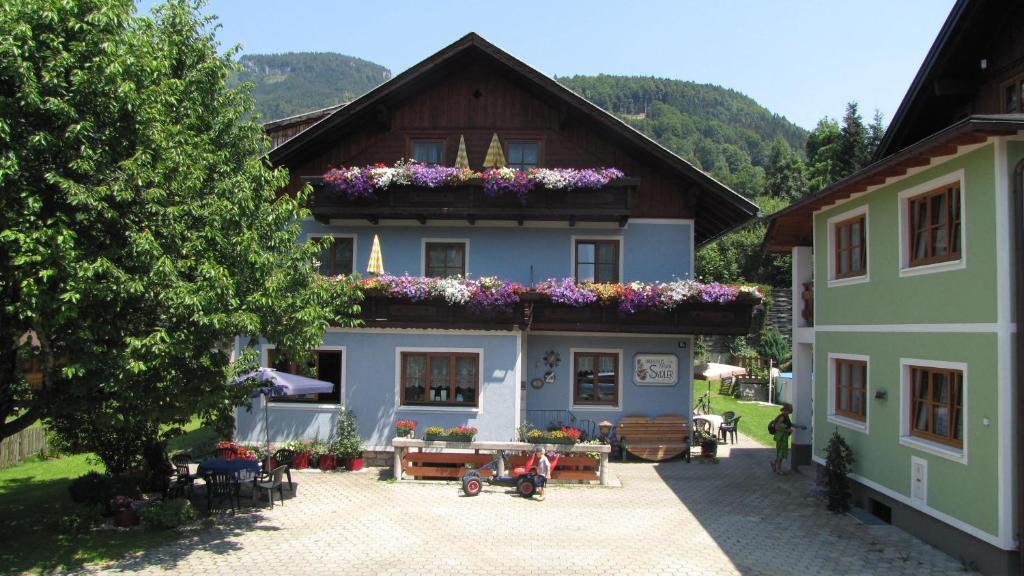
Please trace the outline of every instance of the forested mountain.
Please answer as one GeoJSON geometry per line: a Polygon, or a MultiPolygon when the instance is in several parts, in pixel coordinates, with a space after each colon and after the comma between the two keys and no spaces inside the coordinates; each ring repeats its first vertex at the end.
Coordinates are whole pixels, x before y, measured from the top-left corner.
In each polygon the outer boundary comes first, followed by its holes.
{"type": "Polygon", "coordinates": [[[390,78],[391,74],[387,68],[365,60],[335,53],[296,52],[281,54],[254,54],[242,56],[239,62],[244,69],[230,78],[229,83],[233,85],[243,82],[252,82],[254,86],[252,93],[257,105],[257,110],[265,121],[274,120],[352,100],[390,78]]]}
{"type": "Polygon", "coordinates": [[[619,115],[636,128],[745,195],[755,197],[763,192],[774,141],[781,140],[802,156],[808,132],[779,115],[771,112],[752,99],[736,91],[712,85],[679,80],[647,77],[598,75],[561,77],[557,80],[601,107],[619,115]]]}

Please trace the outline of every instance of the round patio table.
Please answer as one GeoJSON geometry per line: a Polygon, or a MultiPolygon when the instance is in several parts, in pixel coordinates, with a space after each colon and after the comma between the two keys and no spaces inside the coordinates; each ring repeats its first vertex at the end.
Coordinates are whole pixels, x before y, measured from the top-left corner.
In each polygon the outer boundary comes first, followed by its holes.
{"type": "Polygon", "coordinates": [[[256,460],[245,460],[239,459],[229,460],[223,459],[211,458],[202,461],[198,466],[197,474],[201,475],[205,473],[215,473],[234,474],[237,478],[244,472],[259,473],[261,466],[260,462],[256,460]]]}

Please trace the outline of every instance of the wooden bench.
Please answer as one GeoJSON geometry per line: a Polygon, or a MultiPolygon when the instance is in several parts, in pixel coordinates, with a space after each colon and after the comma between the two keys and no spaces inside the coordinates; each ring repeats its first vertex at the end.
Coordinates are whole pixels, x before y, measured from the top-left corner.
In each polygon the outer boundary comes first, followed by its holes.
{"type": "Polygon", "coordinates": [[[665,415],[653,419],[642,416],[627,416],[619,420],[616,430],[624,461],[628,452],[641,459],[657,461],[666,460],[682,454],[690,462],[690,429],[688,420],[679,415],[665,415]]]}

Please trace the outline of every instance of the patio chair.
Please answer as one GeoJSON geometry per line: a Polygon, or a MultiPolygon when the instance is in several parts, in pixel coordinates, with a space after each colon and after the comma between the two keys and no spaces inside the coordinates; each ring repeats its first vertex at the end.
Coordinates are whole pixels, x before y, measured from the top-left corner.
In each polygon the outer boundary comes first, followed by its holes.
{"type": "Polygon", "coordinates": [[[295,453],[293,450],[283,448],[276,451],[273,456],[279,467],[283,465],[285,468],[285,473],[287,477],[290,491],[294,492],[294,487],[290,473],[290,471],[295,453]]]}
{"type": "Polygon", "coordinates": [[[725,411],[727,412],[723,412],[721,416],[723,420],[723,422],[727,422],[733,419],[736,415],[734,411],[725,411]]]}
{"type": "Polygon", "coordinates": [[[222,506],[225,499],[227,500],[233,515],[240,506],[240,484],[237,478],[234,474],[226,473],[213,473],[206,476],[206,481],[207,511],[223,511],[227,509],[222,506]],[[218,507],[213,507],[216,501],[218,507]]]}
{"type": "Polygon", "coordinates": [[[191,456],[187,453],[180,453],[173,456],[171,460],[175,470],[175,474],[173,478],[168,491],[168,495],[172,497],[180,494],[190,499],[193,492],[196,476],[190,473],[189,465],[192,460],[191,456]]]}
{"type": "Polygon", "coordinates": [[[741,420],[742,416],[736,416],[729,420],[725,420],[719,427],[719,434],[724,441],[731,436],[731,443],[735,444],[737,439],[738,423],[741,420]]]}
{"type": "Polygon", "coordinates": [[[283,483],[282,479],[288,467],[285,465],[280,465],[268,473],[262,473],[254,480],[252,497],[254,502],[258,493],[266,490],[271,509],[274,507],[273,499],[273,491],[277,489],[282,506],[284,502],[283,491],[283,483]]]}

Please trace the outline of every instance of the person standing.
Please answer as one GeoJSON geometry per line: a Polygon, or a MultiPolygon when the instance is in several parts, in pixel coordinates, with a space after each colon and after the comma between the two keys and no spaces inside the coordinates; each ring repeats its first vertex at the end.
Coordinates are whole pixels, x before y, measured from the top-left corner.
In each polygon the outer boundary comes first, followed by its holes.
{"type": "MultiPolygon", "coordinates": [[[[795,426],[790,417],[793,410],[792,405],[788,403],[784,403],[781,408],[779,413],[772,421],[769,426],[769,430],[773,435],[776,447],[776,453],[775,458],[772,462],[772,468],[773,472],[779,475],[783,475],[787,474],[782,470],[782,462],[788,457],[790,437],[795,426]]],[[[802,429],[806,428],[801,426],[802,429]]]]}
{"type": "Polygon", "coordinates": [[[545,449],[541,446],[537,446],[535,450],[536,486],[538,500],[544,500],[544,496],[546,480],[550,475],[550,462],[546,456],[545,449]]]}

